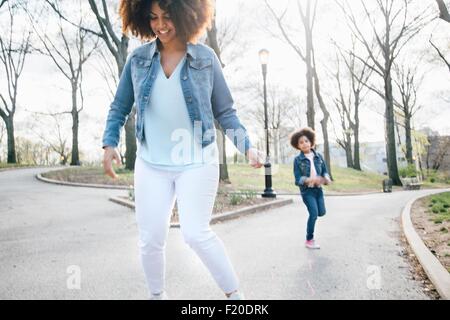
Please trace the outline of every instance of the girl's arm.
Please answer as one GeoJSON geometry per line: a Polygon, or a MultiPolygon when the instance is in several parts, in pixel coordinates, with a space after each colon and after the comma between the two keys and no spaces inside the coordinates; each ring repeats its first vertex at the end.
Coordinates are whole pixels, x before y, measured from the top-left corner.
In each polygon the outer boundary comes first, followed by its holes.
{"type": "Polygon", "coordinates": [[[102,143],[104,148],[108,146],[114,148],[118,145],[120,137],[120,131],[132,109],[134,101],[134,92],[131,77],[131,59],[130,56],[127,60],[121,75],[114,99],[110,106],[110,109],[107,118],[105,131],[104,131],[102,143]]]}
{"type": "Polygon", "coordinates": [[[309,178],[306,176],[302,176],[301,168],[299,164],[299,162],[297,158],[295,158],[294,161],[293,168],[295,179],[295,185],[299,186],[309,183],[309,178]]]}

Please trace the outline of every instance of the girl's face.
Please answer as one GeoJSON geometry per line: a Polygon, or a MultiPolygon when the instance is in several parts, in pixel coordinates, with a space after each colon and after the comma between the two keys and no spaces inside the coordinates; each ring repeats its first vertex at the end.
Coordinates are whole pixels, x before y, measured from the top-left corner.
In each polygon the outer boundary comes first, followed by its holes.
{"type": "Polygon", "coordinates": [[[176,39],[176,30],[174,25],[168,12],[163,11],[160,7],[157,1],[153,1],[152,3],[150,17],[150,26],[152,30],[163,44],[168,43],[176,39]]]}
{"type": "Polygon", "coordinates": [[[305,136],[301,136],[298,141],[298,148],[304,153],[309,153],[312,147],[310,140],[305,136]]]}

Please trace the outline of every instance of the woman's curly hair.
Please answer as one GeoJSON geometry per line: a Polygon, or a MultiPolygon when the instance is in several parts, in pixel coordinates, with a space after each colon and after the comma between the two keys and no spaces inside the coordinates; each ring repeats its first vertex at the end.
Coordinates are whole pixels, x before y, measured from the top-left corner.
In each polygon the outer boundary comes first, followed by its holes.
{"type": "Polygon", "coordinates": [[[306,136],[310,142],[312,149],[315,145],[315,135],[316,135],[314,130],[308,127],[307,127],[297,130],[292,133],[291,132],[290,143],[293,148],[300,150],[298,146],[298,142],[302,136],[306,136]]]}
{"type": "Polygon", "coordinates": [[[162,10],[168,12],[176,29],[177,36],[184,42],[195,42],[198,37],[202,35],[206,28],[210,26],[213,17],[214,9],[211,0],[121,0],[119,10],[122,21],[122,28],[124,33],[130,32],[134,35],[144,40],[153,40],[156,36],[150,26],[150,14],[152,3],[156,1],[162,10]]]}

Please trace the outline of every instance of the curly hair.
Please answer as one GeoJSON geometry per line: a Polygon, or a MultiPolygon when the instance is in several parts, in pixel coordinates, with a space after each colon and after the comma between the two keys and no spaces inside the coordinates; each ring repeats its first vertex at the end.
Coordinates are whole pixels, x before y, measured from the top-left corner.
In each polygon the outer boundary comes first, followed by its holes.
{"type": "Polygon", "coordinates": [[[299,140],[302,136],[306,136],[311,143],[311,147],[315,147],[315,135],[316,135],[314,130],[308,127],[306,127],[295,131],[291,134],[290,141],[291,146],[295,148],[296,149],[300,150],[298,146],[298,142],[299,140]]]}
{"type": "Polygon", "coordinates": [[[150,26],[150,20],[149,16],[151,8],[153,2],[157,2],[161,9],[169,14],[173,22],[176,29],[177,35],[182,41],[186,42],[190,41],[195,42],[200,35],[211,25],[211,21],[214,13],[214,9],[211,0],[121,0],[119,9],[119,13],[122,20],[122,28],[124,33],[130,32],[135,36],[144,40],[152,40],[157,37],[150,26]]]}

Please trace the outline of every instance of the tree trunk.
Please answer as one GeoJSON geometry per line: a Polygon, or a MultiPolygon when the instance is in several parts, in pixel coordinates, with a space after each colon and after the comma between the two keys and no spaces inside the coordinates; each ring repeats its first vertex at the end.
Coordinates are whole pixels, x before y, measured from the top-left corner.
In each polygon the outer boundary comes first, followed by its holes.
{"type": "Polygon", "coordinates": [[[224,132],[221,127],[217,122],[218,121],[214,121],[215,125],[215,126],[218,130],[217,131],[219,132],[220,136],[218,136],[217,143],[219,152],[220,166],[219,164],[220,181],[227,183],[230,183],[227,165],[226,152],[226,137],[224,132]]]}
{"type": "Polygon", "coordinates": [[[392,80],[390,74],[389,68],[386,67],[387,73],[385,76],[385,112],[386,145],[387,164],[388,170],[388,176],[392,181],[394,185],[401,186],[402,184],[399,176],[397,162],[395,134],[394,109],[392,87],[392,80]]]}
{"type": "Polygon", "coordinates": [[[354,168],[354,166],[352,156],[352,143],[350,134],[346,134],[345,148],[346,156],[347,167],[350,168],[354,168]]]}
{"type": "Polygon", "coordinates": [[[72,152],[71,161],[70,165],[75,166],[79,166],[80,164],[78,144],[78,135],[79,119],[79,115],[77,107],[77,84],[73,82],[72,87],[72,113],[71,111],[73,124],[72,127],[72,152]]]}
{"type": "Polygon", "coordinates": [[[328,130],[327,126],[330,115],[326,107],[321,95],[320,90],[320,86],[317,71],[315,67],[315,61],[314,64],[313,72],[314,80],[314,86],[319,105],[324,116],[320,123],[321,123],[322,131],[324,142],[324,154],[325,160],[329,175],[332,178],[329,143],[328,130]]]}
{"type": "Polygon", "coordinates": [[[314,130],[315,128],[315,120],[314,99],[313,76],[312,53],[312,46],[311,31],[305,25],[305,32],[307,41],[306,42],[306,52],[305,56],[306,60],[306,73],[307,95],[307,125],[314,130]]]}
{"type": "Polygon", "coordinates": [[[17,163],[16,152],[15,142],[14,133],[14,125],[13,116],[11,115],[5,119],[4,118],[7,132],[7,150],[8,148],[7,157],[7,163],[17,163]]]}
{"type": "Polygon", "coordinates": [[[359,130],[359,94],[355,94],[355,101],[354,108],[355,106],[354,117],[353,131],[354,139],[354,147],[353,154],[354,158],[353,163],[353,168],[361,171],[360,154],[359,130]]]}
{"type": "Polygon", "coordinates": [[[406,159],[408,164],[413,164],[413,157],[412,153],[413,147],[412,148],[411,129],[411,117],[408,113],[406,116],[405,114],[405,134],[406,154],[406,159]]]}
{"type": "MultiPolygon", "coordinates": [[[[135,107],[133,106],[132,110],[126,121],[124,126],[125,134],[125,168],[132,171],[134,168],[136,157],[137,146],[135,132],[135,107]]],[[[120,44],[118,47],[118,53],[115,57],[118,69],[119,79],[121,75],[127,59],[128,53],[129,38],[126,35],[122,34],[120,44]]]]}
{"type": "MultiPolygon", "coordinates": [[[[226,137],[224,132],[221,126],[216,123],[215,120],[215,125],[216,129],[220,132],[221,138],[221,143],[219,143],[219,138],[217,142],[221,159],[220,164],[220,169],[219,171],[220,175],[219,180],[228,183],[230,183],[227,165],[226,152],[226,137]]],[[[221,64],[222,68],[225,67],[224,63],[222,62],[220,49],[218,43],[217,37],[216,16],[216,12],[214,12],[214,18],[212,22],[211,28],[207,30],[207,44],[213,49],[217,56],[221,64]]]]}

